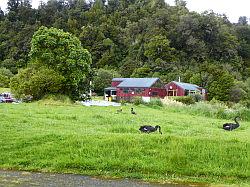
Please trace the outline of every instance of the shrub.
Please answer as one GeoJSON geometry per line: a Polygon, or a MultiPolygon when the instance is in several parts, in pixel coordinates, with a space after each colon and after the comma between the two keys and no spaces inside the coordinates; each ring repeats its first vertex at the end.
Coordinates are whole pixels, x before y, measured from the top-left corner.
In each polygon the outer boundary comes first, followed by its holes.
{"type": "Polygon", "coordinates": [[[142,97],[134,97],[131,102],[135,105],[137,105],[144,104],[144,100],[143,102],[142,97]]]}
{"type": "Polygon", "coordinates": [[[163,105],[162,101],[158,98],[151,98],[150,102],[146,103],[145,104],[145,105],[152,106],[163,106],[163,105]]]}
{"type": "Polygon", "coordinates": [[[49,95],[45,95],[40,101],[38,101],[39,104],[52,105],[66,105],[64,104],[69,105],[67,104],[71,105],[73,102],[68,96],[60,94],[47,94],[49,95]]]}
{"type": "Polygon", "coordinates": [[[135,97],[132,99],[132,103],[135,105],[139,105],[142,104],[148,106],[163,106],[163,104],[161,100],[162,99],[156,98],[151,98],[149,102],[147,102],[143,101],[142,97],[137,96],[139,97],[135,97]]]}
{"type": "Polygon", "coordinates": [[[191,96],[195,102],[200,102],[202,99],[202,95],[200,94],[193,94],[195,95],[191,95],[191,96]]]}
{"type": "Polygon", "coordinates": [[[102,90],[106,87],[112,86],[111,85],[112,79],[116,77],[120,77],[120,75],[114,70],[108,70],[100,68],[101,69],[96,70],[95,74],[96,74],[93,78],[93,87],[95,92],[99,95],[103,95],[104,90],[102,90]]]}
{"type": "Polygon", "coordinates": [[[161,100],[164,105],[171,106],[183,106],[183,103],[177,101],[169,98],[167,97],[163,98],[165,99],[161,99],[161,100]]]}
{"type": "Polygon", "coordinates": [[[0,68],[0,87],[9,87],[10,79],[10,78],[14,76],[9,69],[4,68],[0,68]]]}
{"type": "Polygon", "coordinates": [[[26,98],[27,96],[31,97],[35,100],[41,99],[44,95],[49,94],[53,94],[60,93],[61,89],[64,85],[65,83],[65,79],[63,76],[56,72],[52,69],[42,68],[37,70],[32,68],[26,68],[28,69],[20,70],[18,74],[13,77],[10,84],[12,93],[14,94],[16,98],[26,98]]]}
{"type": "Polygon", "coordinates": [[[212,101],[208,102],[207,101],[203,102],[198,102],[193,105],[177,107],[172,107],[171,110],[175,110],[175,111],[187,113],[191,114],[204,116],[208,117],[226,119],[230,119],[232,120],[235,116],[239,116],[244,120],[250,120],[250,110],[243,106],[239,104],[234,105],[231,107],[229,107],[224,103],[213,99],[212,101]]]}
{"type": "Polygon", "coordinates": [[[182,96],[178,97],[173,97],[171,98],[177,101],[187,105],[194,104],[195,102],[194,98],[191,96],[182,96]]]}

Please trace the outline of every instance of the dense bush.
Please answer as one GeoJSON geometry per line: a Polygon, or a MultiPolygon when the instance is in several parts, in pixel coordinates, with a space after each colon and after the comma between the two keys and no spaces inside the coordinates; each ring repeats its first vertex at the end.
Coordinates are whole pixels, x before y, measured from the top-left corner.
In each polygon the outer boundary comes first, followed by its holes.
{"type": "Polygon", "coordinates": [[[18,98],[24,98],[31,97],[35,100],[41,99],[41,98],[47,94],[51,94],[61,93],[61,88],[66,84],[65,79],[63,76],[51,69],[42,68],[37,70],[33,68],[27,68],[23,70],[20,70],[18,74],[13,77],[10,84],[12,93],[18,98]]]}
{"type": "Polygon", "coordinates": [[[10,79],[10,78],[14,76],[11,72],[11,71],[5,68],[0,68],[0,87],[9,87],[10,79]]]}
{"type": "Polygon", "coordinates": [[[143,102],[142,97],[136,96],[138,97],[133,97],[131,101],[134,105],[137,105],[144,104],[144,100],[143,102]]]}
{"type": "Polygon", "coordinates": [[[196,95],[191,95],[191,96],[194,100],[196,102],[202,101],[202,95],[200,94],[194,94],[196,95]]]}
{"type": "Polygon", "coordinates": [[[146,103],[144,103],[148,106],[163,106],[163,105],[162,101],[158,98],[152,98],[151,97],[150,102],[146,103]]]}
{"type": "Polygon", "coordinates": [[[216,118],[227,119],[232,120],[235,116],[239,116],[242,118],[241,119],[250,121],[250,109],[249,109],[244,106],[240,104],[235,104],[230,107],[224,103],[220,101],[214,99],[210,101],[208,101],[198,102],[194,104],[190,105],[178,105],[175,103],[164,102],[164,105],[170,106],[172,107],[168,107],[167,106],[168,110],[172,110],[174,112],[191,114],[195,115],[199,115],[207,117],[216,118]]]}
{"type": "Polygon", "coordinates": [[[45,95],[42,99],[38,101],[39,104],[52,105],[71,105],[73,102],[68,96],[60,94],[47,94],[49,95],[45,95]]]}
{"type": "Polygon", "coordinates": [[[130,101],[135,105],[139,105],[142,104],[148,106],[163,106],[163,105],[162,101],[158,98],[151,98],[149,102],[147,102],[143,101],[142,97],[136,96],[138,97],[132,97],[134,98],[130,101]]]}
{"type": "Polygon", "coordinates": [[[180,96],[176,97],[173,97],[171,98],[177,101],[187,105],[194,104],[195,102],[194,98],[191,96],[180,96]]]}
{"type": "Polygon", "coordinates": [[[99,95],[103,95],[104,89],[104,88],[112,86],[111,85],[112,79],[116,77],[120,77],[120,74],[118,73],[114,70],[108,70],[100,68],[101,69],[96,70],[95,72],[96,76],[94,76],[93,82],[93,86],[94,92],[95,92],[99,95]]]}

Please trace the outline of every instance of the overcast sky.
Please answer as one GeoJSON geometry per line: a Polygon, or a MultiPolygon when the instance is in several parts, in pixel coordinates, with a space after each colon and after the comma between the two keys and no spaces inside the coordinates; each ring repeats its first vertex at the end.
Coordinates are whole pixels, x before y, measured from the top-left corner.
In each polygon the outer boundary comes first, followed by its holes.
{"type": "MultiPolygon", "coordinates": [[[[250,0],[186,0],[189,10],[198,12],[200,13],[206,10],[212,10],[216,13],[223,14],[223,13],[227,15],[227,16],[231,22],[237,22],[239,17],[241,16],[245,16],[249,18],[250,18],[250,0]]],[[[7,4],[7,0],[0,0],[0,6],[4,11],[6,8],[7,4]]],[[[38,5],[41,0],[32,0],[32,4],[36,9],[38,5]]],[[[171,5],[174,5],[174,0],[164,0],[171,5]]],[[[48,0],[42,0],[45,2],[48,0]]]]}

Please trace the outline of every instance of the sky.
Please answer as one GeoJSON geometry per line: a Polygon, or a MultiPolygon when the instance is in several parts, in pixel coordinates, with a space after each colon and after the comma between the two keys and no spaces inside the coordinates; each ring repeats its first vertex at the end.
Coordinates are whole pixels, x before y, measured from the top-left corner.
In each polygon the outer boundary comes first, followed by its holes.
{"type": "MultiPolygon", "coordinates": [[[[189,10],[198,12],[200,13],[206,10],[212,10],[216,13],[221,14],[226,14],[230,21],[235,23],[238,22],[238,18],[241,16],[245,16],[249,18],[250,18],[250,0],[184,0],[187,2],[187,6],[189,10]]],[[[4,11],[6,8],[7,4],[7,0],[0,0],[0,6],[4,11]]],[[[32,0],[32,7],[37,8],[41,0],[32,0]]],[[[174,0],[165,0],[168,4],[173,5],[174,5],[174,0]]],[[[42,0],[45,2],[48,0],[42,0]]]]}
{"type": "MultiPolygon", "coordinates": [[[[248,18],[250,18],[250,0],[185,0],[187,3],[187,8],[192,11],[195,11],[200,13],[206,10],[212,10],[216,13],[221,14],[226,14],[230,21],[234,23],[238,22],[238,18],[241,16],[245,16],[248,18]]],[[[174,5],[174,0],[165,0],[168,4],[173,5],[174,5]]]]}

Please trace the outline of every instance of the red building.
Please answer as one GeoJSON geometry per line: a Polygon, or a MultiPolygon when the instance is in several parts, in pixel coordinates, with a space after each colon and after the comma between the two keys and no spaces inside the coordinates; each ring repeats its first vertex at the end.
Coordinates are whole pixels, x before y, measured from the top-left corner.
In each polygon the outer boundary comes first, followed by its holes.
{"type": "Polygon", "coordinates": [[[105,93],[105,98],[112,97],[112,100],[130,100],[134,97],[137,96],[142,97],[146,99],[148,99],[152,97],[160,97],[162,98],[166,96],[166,90],[163,83],[161,82],[159,78],[115,78],[113,79],[112,80],[111,87],[106,88],[104,89],[105,93]]]}
{"type": "Polygon", "coordinates": [[[192,84],[186,83],[173,81],[165,85],[166,91],[166,95],[169,96],[185,96],[197,94],[201,94],[204,100],[205,99],[206,101],[207,97],[207,91],[205,89],[194,84],[192,84]]]}

